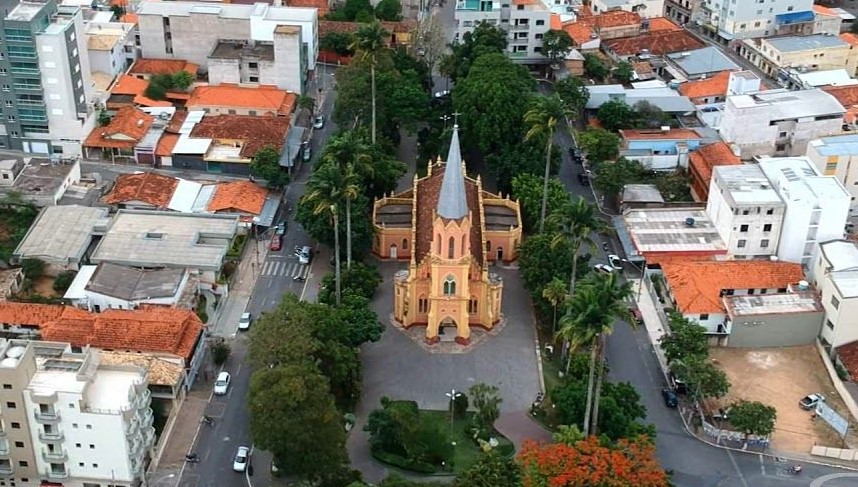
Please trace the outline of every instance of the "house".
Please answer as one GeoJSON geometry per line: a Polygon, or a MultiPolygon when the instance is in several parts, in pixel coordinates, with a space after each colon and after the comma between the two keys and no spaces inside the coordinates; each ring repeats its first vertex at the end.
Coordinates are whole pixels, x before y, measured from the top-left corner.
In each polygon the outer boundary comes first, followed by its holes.
{"type": "Polygon", "coordinates": [[[691,152],[688,157],[689,163],[690,189],[695,201],[702,202],[706,202],[708,198],[713,168],[717,166],[736,165],[741,164],[741,160],[736,156],[731,148],[725,142],[716,142],[711,144],[702,145],[696,150],[691,152]]]}
{"type": "MultiPolygon", "coordinates": [[[[264,188],[250,181],[233,181],[218,184],[213,195],[208,203],[207,210],[215,214],[222,214],[239,215],[241,222],[245,224],[258,223],[265,212],[269,213],[272,219],[279,203],[279,198],[270,199],[268,191],[264,188]],[[274,201],[273,205],[268,201],[274,201]]],[[[270,221],[264,226],[271,226],[270,221]]]]}
{"type": "Polygon", "coordinates": [[[858,312],[858,249],[855,242],[844,240],[834,240],[820,243],[818,256],[814,262],[814,287],[819,290],[820,300],[825,310],[825,322],[821,330],[820,339],[825,346],[835,348],[858,341],[858,327],[855,323],[855,317],[858,312]]]}
{"type": "Polygon", "coordinates": [[[669,171],[680,167],[685,168],[688,164],[688,152],[697,149],[703,138],[699,133],[692,129],[673,129],[669,127],[663,127],[659,129],[628,129],[619,131],[622,144],[620,155],[629,159],[635,160],[656,171],[669,171]]]}
{"type": "Polygon", "coordinates": [[[786,205],[777,256],[780,260],[800,263],[807,269],[810,278],[814,278],[812,262],[818,251],[818,243],[843,238],[852,198],[838,179],[832,176],[822,176],[812,161],[805,157],[793,158],[761,158],[758,165],[786,205]]]}
{"type": "Polygon", "coordinates": [[[143,57],[137,59],[129,69],[127,74],[133,77],[143,80],[148,81],[155,75],[163,75],[174,76],[182,72],[186,72],[194,77],[197,76],[200,66],[182,59],[168,58],[159,58],[155,59],[143,57]]]}
{"type": "Polygon", "coordinates": [[[834,97],[844,108],[846,111],[843,120],[844,125],[843,130],[854,129],[858,120],[858,83],[838,86],[823,86],[820,89],[834,97]]]}
{"type": "Polygon", "coordinates": [[[794,156],[803,154],[809,141],[820,137],[840,133],[845,109],[834,97],[819,89],[797,91],[773,90],[752,94],[728,96],[719,130],[724,141],[738,147],[743,161],[761,155],[794,156]]]}
{"type": "Polygon", "coordinates": [[[55,156],[50,159],[42,158],[13,158],[0,160],[0,193],[5,194],[13,193],[18,195],[21,199],[40,207],[56,205],[65,194],[69,187],[80,182],[81,176],[79,159],[61,159],[55,156]]]}
{"type": "Polygon", "coordinates": [[[643,18],[657,17],[661,16],[664,8],[664,0],[592,0],[590,7],[594,14],[605,13],[615,11],[622,11],[636,13],[643,18]]]}
{"type": "Polygon", "coordinates": [[[186,104],[187,111],[203,111],[212,115],[225,115],[274,116],[289,117],[295,108],[297,103],[297,96],[293,93],[281,90],[271,86],[261,86],[253,88],[226,84],[215,86],[199,86],[195,88],[186,104]]]}
{"type": "Polygon", "coordinates": [[[816,344],[825,315],[824,310],[816,293],[808,289],[802,290],[803,285],[789,285],[786,293],[757,295],[724,296],[723,300],[726,313],[725,328],[731,331],[723,344],[730,347],[758,348],[763,347],[784,347],[816,344]]]}
{"type": "Polygon", "coordinates": [[[603,39],[602,45],[605,52],[611,57],[617,60],[626,60],[638,55],[660,56],[703,48],[706,44],[684,30],[663,30],[654,32],[646,32],[636,36],[607,40],[603,39]]]}
{"type": "Polygon", "coordinates": [[[664,206],[665,201],[661,193],[655,185],[649,184],[628,184],[623,187],[620,203],[620,208],[622,212],[628,209],[651,208],[656,208],[664,206]]]}
{"type": "Polygon", "coordinates": [[[681,95],[686,96],[696,105],[706,105],[719,103],[723,103],[726,99],[728,88],[728,83],[731,75],[731,71],[721,71],[712,76],[690,81],[684,82],[679,85],[678,90],[681,95]]]}
{"type": "Polygon", "coordinates": [[[131,107],[122,107],[106,126],[94,128],[83,144],[86,157],[89,158],[91,153],[95,153],[114,162],[117,158],[137,161],[135,157],[135,149],[137,145],[149,131],[153,124],[155,117],[139,109],[131,107]]]}
{"type": "Polygon", "coordinates": [[[12,255],[12,262],[19,263],[24,259],[33,258],[43,260],[46,264],[45,272],[49,275],[54,275],[67,270],[77,270],[85,263],[95,236],[103,232],[108,220],[108,209],[73,205],[45,207],[40,213],[12,255]]]}
{"type": "Polygon", "coordinates": [[[670,53],[663,57],[667,63],[665,70],[675,79],[682,81],[704,79],[723,73],[741,69],[715,46],[708,46],[703,48],[687,51],[670,53]]]}
{"type": "Polygon", "coordinates": [[[850,213],[854,215],[858,209],[858,158],[858,135],[852,134],[836,135],[813,140],[808,144],[806,156],[816,167],[819,172],[827,176],[834,176],[851,195],[850,213]]]}
{"type": "Polygon", "coordinates": [[[707,212],[721,236],[727,244],[728,254],[737,259],[748,259],[773,255],[777,253],[786,207],[780,196],[759,166],[755,164],[743,164],[741,165],[723,165],[712,168],[712,177],[708,193],[707,212]]]}
{"type": "Polygon", "coordinates": [[[689,206],[684,207],[631,209],[624,211],[623,215],[614,219],[614,225],[625,254],[630,261],[639,261],[646,260],[647,264],[653,264],[674,258],[680,258],[688,260],[713,258],[727,254],[727,246],[713,223],[709,218],[704,208],[689,206]]]}
{"type": "Polygon", "coordinates": [[[112,190],[102,200],[105,204],[116,205],[120,208],[148,210],[155,209],[169,209],[174,194],[181,180],[177,178],[166,176],[150,171],[129,174],[122,174],[117,177],[112,190]]]}
{"type": "Polygon", "coordinates": [[[68,300],[75,306],[97,313],[110,309],[136,309],[143,305],[159,305],[187,309],[195,309],[199,280],[196,275],[192,275],[187,269],[177,268],[150,269],[129,267],[108,263],[102,263],[96,266],[90,265],[82,267],[63,297],[68,300]]]}
{"type": "Polygon", "coordinates": [[[784,68],[797,67],[803,67],[809,70],[820,70],[846,68],[849,73],[854,75],[858,66],[858,51],[854,50],[852,45],[836,35],[815,34],[813,35],[776,37],[744,40],[738,50],[739,55],[748,60],[770,77],[778,77],[784,68]]]}
{"type": "MultiPolygon", "coordinates": [[[[91,70],[93,74],[93,79],[100,78],[96,73],[106,76],[111,82],[118,76],[125,72],[137,57],[137,51],[135,38],[136,34],[135,25],[131,23],[115,22],[100,22],[90,21],[86,26],[86,35],[87,53],[91,70]]],[[[110,85],[100,87],[104,92],[110,85]]]]}
{"type": "Polygon", "coordinates": [[[105,105],[108,110],[119,110],[126,107],[172,107],[172,102],[164,100],[155,100],[146,96],[145,93],[149,83],[144,79],[126,74],[121,74],[109,90],[110,94],[105,105]]]}
{"type": "Polygon", "coordinates": [[[608,85],[589,85],[585,87],[589,95],[585,109],[590,110],[597,110],[603,104],[612,100],[621,100],[633,107],[638,101],[646,101],[667,113],[676,114],[684,114],[693,112],[696,108],[687,97],[680,95],[677,91],[670,88],[664,83],[656,80],[639,83],[632,83],[632,88],[630,89],[618,84],[608,85]]]}
{"type": "Polygon", "coordinates": [[[801,265],[793,263],[762,260],[742,261],[706,261],[684,262],[673,260],[661,264],[667,292],[676,311],[686,318],[703,326],[707,334],[725,338],[730,335],[732,322],[727,320],[727,311],[723,297],[777,294],[786,294],[790,285],[799,283],[805,278],[801,265]]]}
{"type": "Polygon", "coordinates": [[[286,7],[262,4],[245,5],[226,3],[208,4],[180,1],[142,1],[137,10],[142,52],[145,58],[186,60],[200,66],[200,70],[207,73],[209,84],[231,83],[249,85],[271,85],[303,95],[309,71],[314,71],[319,51],[318,13],[315,8],[286,7]]]}
{"type": "Polygon", "coordinates": [[[16,268],[17,269],[0,270],[0,302],[6,301],[11,296],[21,291],[24,283],[24,275],[22,269],[16,268]]]}
{"type": "Polygon", "coordinates": [[[578,50],[583,54],[593,53],[600,49],[601,43],[601,39],[588,22],[582,22],[577,20],[564,22],[561,29],[568,34],[572,40],[574,48],[578,50]]]}
{"type": "Polygon", "coordinates": [[[778,84],[783,87],[790,89],[807,89],[830,86],[834,86],[853,85],[858,83],[852,76],[847,69],[840,68],[824,70],[810,71],[802,67],[796,68],[792,67],[781,69],[779,75],[778,84]]]}

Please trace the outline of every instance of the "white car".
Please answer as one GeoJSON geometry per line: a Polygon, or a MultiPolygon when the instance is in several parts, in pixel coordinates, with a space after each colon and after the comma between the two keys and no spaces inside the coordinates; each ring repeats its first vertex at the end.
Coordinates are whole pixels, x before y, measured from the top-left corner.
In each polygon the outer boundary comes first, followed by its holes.
{"type": "Polygon", "coordinates": [[[615,270],[610,266],[606,264],[597,264],[595,265],[594,266],[594,271],[598,273],[608,274],[612,274],[615,270]]]}
{"type": "Polygon", "coordinates": [[[245,472],[247,467],[250,451],[248,447],[244,446],[240,446],[237,451],[233,464],[233,470],[237,472],[245,472]]]}
{"type": "Polygon", "coordinates": [[[619,256],[614,254],[610,254],[609,256],[608,254],[608,260],[611,266],[614,270],[622,270],[622,260],[619,256]]]}
{"type": "Polygon", "coordinates": [[[313,128],[316,129],[320,129],[324,127],[324,116],[322,115],[316,115],[313,122],[313,128]]]}
{"type": "Polygon", "coordinates": [[[220,372],[215,382],[213,391],[215,395],[223,395],[227,394],[229,386],[230,386],[231,378],[230,374],[227,372],[220,372]]]}
{"type": "Polygon", "coordinates": [[[251,322],[251,313],[246,312],[241,315],[238,324],[238,330],[245,331],[249,329],[251,322]]]}
{"type": "Polygon", "coordinates": [[[296,254],[298,258],[300,264],[305,265],[309,264],[312,258],[312,251],[311,247],[307,246],[303,246],[296,254]]]}
{"type": "Polygon", "coordinates": [[[817,405],[821,402],[825,402],[825,398],[822,394],[814,393],[806,396],[800,400],[799,404],[802,409],[807,410],[815,409],[817,405]]]}

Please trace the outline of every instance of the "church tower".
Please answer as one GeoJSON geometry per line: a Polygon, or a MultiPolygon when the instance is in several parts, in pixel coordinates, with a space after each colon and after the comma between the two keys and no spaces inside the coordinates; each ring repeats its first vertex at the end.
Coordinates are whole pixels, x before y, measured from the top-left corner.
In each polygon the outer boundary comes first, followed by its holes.
{"type": "Polygon", "coordinates": [[[430,342],[439,340],[438,334],[456,332],[456,340],[461,343],[467,343],[470,338],[468,303],[470,294],[469,283],[469,274],[473,258],[471,250],[472,216],[468,203],[465,182],[465,165],[461,156],[458,129],[458,125],[454,125],[453,132],[437,203],[433,217],[432,229],[433,239],[431,250],[430,281],[432,285],[430,291],[427,330],[426,336],[430,342]]]}

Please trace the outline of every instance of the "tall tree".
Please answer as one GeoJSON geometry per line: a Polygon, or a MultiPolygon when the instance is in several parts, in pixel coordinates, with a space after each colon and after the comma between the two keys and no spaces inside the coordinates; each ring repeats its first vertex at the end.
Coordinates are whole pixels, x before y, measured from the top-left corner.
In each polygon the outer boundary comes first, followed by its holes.
{"type": "Polygon", "coordinates": [[[564,60],[566,56],[572,48],[573,42],[567,31],[561,30],[551,29],[544,33],[542,41],[542,53],[548,58],[549,64],[552,68],[557,69],[557,65],[564,60]]]}
{"type": "Polygon", "coordinates": [[[586,152],[588,160],[595,163],[614,160],[618,157],[620,140],[618,136],[602,128],[596,127],[588,127],[579,137],[579,143],[586,152]]]}
{"type": "Polygon", "coordinates": [[[290,176],[279,164],[280,154],[274,147],[269,145],[262,148],[255,153],[251,160],[250,169],[252,174],[265,180],[269,188],[281,188],[288,183],[290,176]]]}
{"type": "Polygon", "coordinates": [[[719,398],[725,396],[729,390],[730,385],[726,374],[710,362],[708,357],[699,357],[691,356],[682,361],[675,361],[670,367],[675,376],[686,383],[691,391],[695,400],[712,397],[719,398]]]}
{"type": "Polygon", "coordinates": [[[402,8],[401,4],[399,0],[380,0],[375,8],[375,14],[377,19],[384,21],[400,21],[402,18],[401,12],[402,8]]]}
{"type": "Polygon", "coordinates": [[[691,357],[708,357],[709,346],[704,327],[697,323],[689,320],[679,313],[671,311],[668,316],[670,332],[661,337],[660,344],[668,364],[691,357]]]}
{"type": "Polygon", "coordinates": [[[371,127],[372,143],[376,144],[376,68],[379,54],[385,47],[385,39],[389,35],[381,26],[380,22],[374,22],[370,24],[361,26],[355,34],[355,39],[352,49],[359,53],[360,57],[364,60],[368,60],[370,64],[371,80],[372,112],[372,123],[371,127]]]}
{"type": "Polygon", "coordinates": [[[639,122],[638,114],[635,109],[619,99],[616,99],[608,101],[601,105],[597,111],[597,117],[602,126],[607,130],[613,132],[622,129],[626,129],[636,127],[639,122]]]}
{"type": "Polygon", "coordinates": [[[773,432],[777,417],[777,409],[757,401],[740,401],[730,406],[729,415],[730,424],[744,433],[746,437],[751,434],[761,436],[768,436],[773,432]]]}
{"type": "Polygon", "coordinates": [[[589,97],[589,92],[586,88],[580,77],[573,76],[569,76],[555,83],[555,91],[565,103],[567,111],[574,113],[577,117],[585,107],[589,97]]]}
{"type": "Polygon", "coordinates": [[[345,188],[349,187],[354,183],[348,180],[342,169],[335,163],[328,163],[321,166],[314,172],[307,185],[307,191],[302,198],[302,203],[309,205],[314,215],[330,214],[334,230],[336,293],[336,305],[339,306],[341,301],[340,284],[340,271],[339,220],[337,207],[345,198],[345,188]]]}
{"type": "Polygon", "coordinates": [[[524,115],[524,121],[528,126],[528,130],[525,135],[525,140],[529,141],[538,136],[546,138],[545,163],[543,182],[543,191],[539,224],[539,233],[544,230],[548,197],[548,189],[551,166],[551,157],[554,139],[554,133],[557,125],[564,115],[564,104],[558,95],[554,94],[549,96],[537,98],[532,108],[524,115]]]}
{"type": "Polygon", "coordinates": [[[568,243],[571,252],[572,268],[569,286],[569,294],[573,295],[575,291],[575,281],[577,277],[577,264],[580,250],[585,246],[595,250],[595,243],[592,238],[592,233],[602,230],[605,226],[604,222],[596,213],[595,207],[579,196],[578,199],[574,200],[552,216],[550,224],[555,233],[553,242],[556,246],[562,242],[568,243]]]}
{"type": "MultiPolygon", "coordinates": [[[[523,173],[512,178],[512,197],[517,200],[520,204],[524,228],[527,233],[537,228],[540,216],[540,205],[544,194],[542,178],[533,174],[523,173]]],[[[560,179],[555,176],[549,179],[547,211],[546,218],[560,210],[569,203],[570,199],[569,193],[560,179]]]]}
{"type": "Polygon", "coordinates": [[[594,181],[595,186],[607,196],[612,197],[618,195],[626,184],[643,183],[653,180],[653,172],[637,160],[628,159],[624,157],[620,157],[615,161],[610,161],[598,162],[594,164],[596,169],[596,177],[594,181]]]}
{"type": "Polygon", "coordinates": [[[554,337],[556,333],[557,317],[557,308],[566,301],[569,297],[567,285],[560,279],[555,277],[544,287],[542,292],[543,296],[552,306],[553,315],[552,322],[552,337],[554,337]]]}
{"type": "Polygon", "coordinates": [[[487,22],[479,22],[472,31],[464,34],[461,42],[454,43],[450,46],[452,52],[442,59],[442,73],[457,82],[468,75],[472,64],[481,56],[491,53],[504,53],[507,47],[508,41],[507,33],[502,29],[487,22]]]}
{"type": "Polygon", "coordinates": [[[608,74],[608,69],[600,57],[595,54],[589,53],[584,55],[584,69],[586,75],[597,80],[603,80],[608,74]]]}

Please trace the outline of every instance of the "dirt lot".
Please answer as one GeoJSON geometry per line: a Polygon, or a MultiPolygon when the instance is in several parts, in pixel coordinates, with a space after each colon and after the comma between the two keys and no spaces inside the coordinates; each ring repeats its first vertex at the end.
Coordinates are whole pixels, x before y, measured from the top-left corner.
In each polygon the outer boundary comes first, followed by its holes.
{"type": "Polygon", "coordinates": [[[53,288],[54,278],[46,276],[42,276],[33,282],[33,289],[39,294],[46,297],[53,297],[58,295],[53,288]]]}
{"type": "MultiPolygon", "coordinates": [[[[820,419],[812,420],[812,413],[801,409],[798,405],[799,399],[810,393],[819,392],[825,396],[829,405],[845,417],[849,418],[849,414],[829,378],[821,358],[813,346],[783,348],[751,349],[710,348],[710,355],[715,362],[728,376],[731,386],[728,396],[721,400],[721,404],[726,405],[741,399],[761,402],[774,406],[777,410],[777,420],[771,446],[774,451],[808,453],[815,444],[838,447],[842,446],[837,433],[820,419]]],[[[851,425],[847,443],[858,444],[852,432],[856,429],[851,425]]]]}

